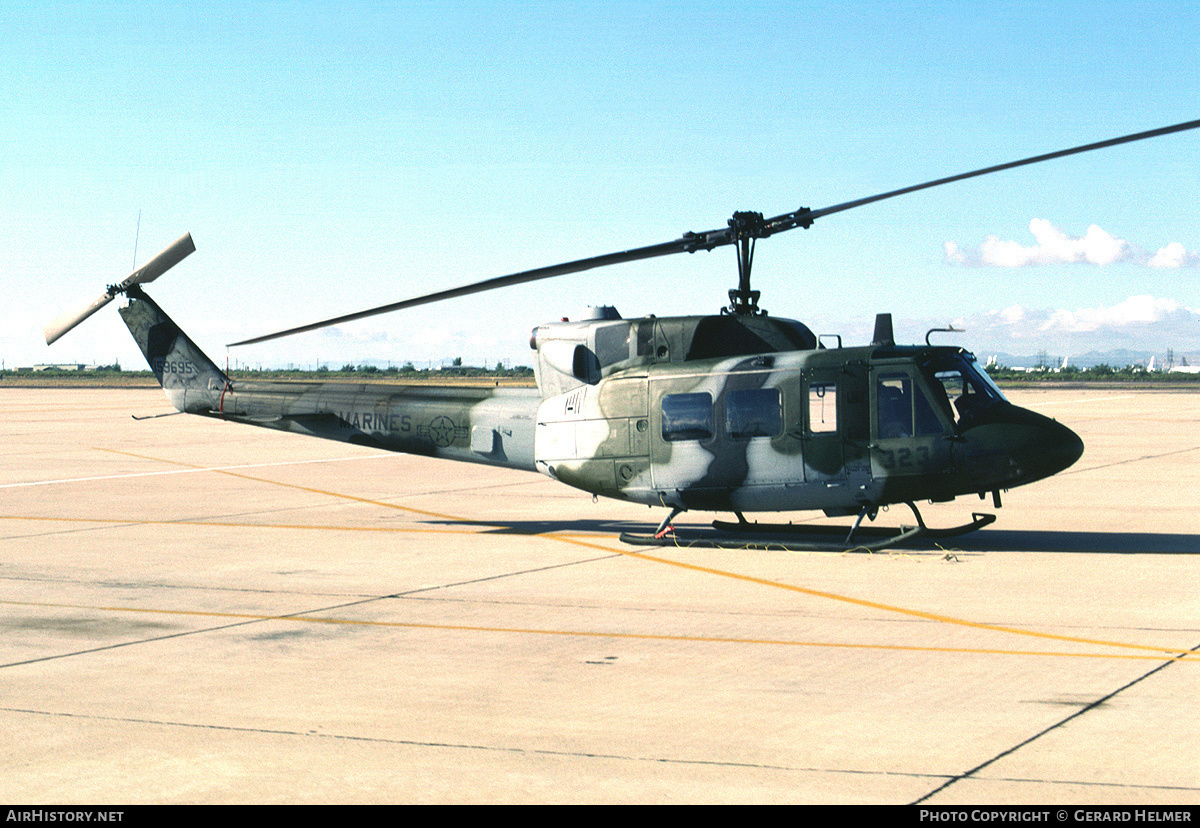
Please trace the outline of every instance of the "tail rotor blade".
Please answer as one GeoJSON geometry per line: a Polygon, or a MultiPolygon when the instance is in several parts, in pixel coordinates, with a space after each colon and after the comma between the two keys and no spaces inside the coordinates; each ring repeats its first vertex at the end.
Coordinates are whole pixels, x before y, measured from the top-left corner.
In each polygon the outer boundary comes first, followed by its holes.
{"type": "Polygon", "coordinates": [[[43,329],[48,346],[109,303],[120,293],[135,285],[152,282],[196,250],[189,232],[169,246],[119,284],[111,286],[108,291],[83,309],[62,314],[43,329]]]}
{"type": "Polygon", "coordinates": [[[105,293],[89,305],[82,309],[62,314],[52,322],[45,326],[44,331],[47,345],[51,345],[62,336],[112,301],[116,293],[105,293]]]}
{"type": "Polygon", "coordinates": [[[123,281],[118,287],[122,290],[136,284],[144,284],[153,281],[180,262],[196,249],[190,233],[186,233],[123,281]]]}

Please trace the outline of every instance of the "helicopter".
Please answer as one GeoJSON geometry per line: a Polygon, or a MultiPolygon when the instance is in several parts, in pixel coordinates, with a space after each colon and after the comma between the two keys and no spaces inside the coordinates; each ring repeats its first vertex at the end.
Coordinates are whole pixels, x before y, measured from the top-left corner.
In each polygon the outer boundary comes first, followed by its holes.
{"type": "Polygon", "coordinates": [[[630,544],[877,550],[915,538],[957,535],[989,525],[996,516],[973,512],[971,522],[945,529],[927,527],[916,504],[976,495],[1000,509],[1002,491],[1052,476],[1081,458],[1084,443],[1067,425],[1010,403],[971,353],[957,346],[895,343],[890,314],[879,313],[870,344],[844,347],[839,335],[818,337],[802,322],[767,314],[749,280],[756,241],[795,228],[809,228],[818,218],[911,192],[1052,159],[1200,127],[1196,120],[987,167],[819,209],[803,208],[768,219],[758,212],[735,212],[724,227],[661,243],[502,276],[241,341],[235,347],[504,287],[632,261],[732,245],[737,252],[738,286],[729,291],[729,305],[713,315],[623,318],[613,307],[592,308],[585,317],[538,325],[531,334],[537,388],[480,388],[323,382],[235,381],[208,358],[143,289],[196,250],[188,233],[82,310],[66,313],[44,328],[48,345],[121,294],[129,300],[119,311],[171,404],[180,412],[406,453],[539,472],[588,493],[669,510],[652,533],[623,533],[619,539],[630,544]],[[848,532],[844,528],[749,522],[746,513],[813,511],[854,520],[848,532]],[[673,520],[687,510],[734,514],[736,521],[713,521],[714,532],[677,533],[673,520]],[[861,526],[893,503],[908,505],[917,523],[892,532],[861,526]],[[801,528],[822,534],[806,538],[801,528]]]}

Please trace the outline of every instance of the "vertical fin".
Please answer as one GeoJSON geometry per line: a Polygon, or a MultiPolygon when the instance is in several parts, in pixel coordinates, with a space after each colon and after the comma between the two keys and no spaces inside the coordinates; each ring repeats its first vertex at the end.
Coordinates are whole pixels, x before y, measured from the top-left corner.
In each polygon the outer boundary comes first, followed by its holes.
{"type": "Polygon", "coordinates": [[[131,300],[128,306],[120,309],[120,313],[170,402],[180,411],[191,413],[203,413],[219,409],[221,396],[229,384],[229,379],[140,287],[134,286],[126,291],[131,300]]]}

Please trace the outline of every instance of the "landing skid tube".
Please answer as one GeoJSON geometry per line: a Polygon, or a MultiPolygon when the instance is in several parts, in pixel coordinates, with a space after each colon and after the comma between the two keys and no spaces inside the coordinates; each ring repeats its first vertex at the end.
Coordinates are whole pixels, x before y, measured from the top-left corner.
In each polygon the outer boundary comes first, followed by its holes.
{"type": "Polygon", "coordinates": [[[996,515],[973,513],[971,522],[959,526],[939,529],[927,527],[914,503],[908,502],[918,523],[914,526],[901,526],[898,530],[879,527],[863,527],[859,525],[864,516],[873,516],[865,507],[847,536],[844,527],[801,524],[749,523],[739,514],[739,522],[713,521],[713,530],[687,530],[676,533],[666,520],[653,535],[622,533],[619,540],[632,545],[732,549],[800,551],[854,551],[875,552],[916,539],[935,539],[955,537],[977,530],[994,522],[996,515]]]}

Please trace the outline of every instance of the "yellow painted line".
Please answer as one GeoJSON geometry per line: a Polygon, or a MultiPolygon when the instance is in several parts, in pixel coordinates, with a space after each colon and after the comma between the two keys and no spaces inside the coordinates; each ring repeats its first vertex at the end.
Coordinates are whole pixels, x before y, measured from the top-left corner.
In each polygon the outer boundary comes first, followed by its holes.
{"type": "MultiPolygon", "coordinates": [[[[225,472],[240,469],[304,465],[377,459],[393,457],[389,452],[371,455],[284,461],[265,463],[243,464],[226,467],[207,467],[176,464],[186,466],[178,469],[93,476],[74,478],[61,478],[0,484],[0,489],[18,488],[110,480],[171,475],[194,474],[205,472],[225,472]]],[[[146,459],[152,459],[110,449],[101,450],[146,459]]]]}
{"type": "MultiPolygon", "coordinates": [[[[620,549],[613,549],[578,539],[561,536],[564,542],[609,551],[681,568],[786,590],[806,595],[943,623],[990,631],[1075,643],[1150,651],[1169,655],[1187,651],[1190,647],[1165,647],[1134,644],[1040,632],[984,623],[847,596],[732,572],[620,549]]],[[[557,537],[552,534],[545,534],[540,537],[557,537]]]]}
{"type": "Polygon", "coordinates": [[[166,460],[139,454],[100,447],[98,450],[124,455],[146,460],[168,463],[202,471],[210,471],[255,482],[260,482],[326,496],[344,499],[376,506],[459,522],[466,522],[461,518],[421,509],[334,492],[240,473],[228,468],[211,468],[178,461],[166,460]]]}
{"type": "MultiPolygon", "coordinates": [[[[775,588],[809,596],[936,622],[1007,634],[1096,646],[1109,647],[1158,653],[1171,657],[1175,654],[1188,651],[1190,647],[1169,647],[1135,644],[1042,632],[980,622],[812,589],[782,582],[684,562],[619,548],[614,548],[578,538],[551,532],[531,535],[606,552],[614,553],[692,571],[775,588]]],[[[227,471],[215,471],[248,480],[272,484],[337,498],[434,517],[460,523],[471,523],[466,518],[413,508],[390,503],[227,471]]],[[[159,459],[140,455],[130,455],[150,460],[159,459]]],[[[159,460],[180,465],[192,465],[173,461],[159,460]]],[[[115,453],[130,454],[109,449],[104,449],[115,453]]]]}
{"type": "MultiPolygon", "coordinates": [[[[976,622],[819,591],[784,583],[696,565],[594,543],[585,536],[562,533],[547,533],[532,536],[702,572],[789,590],[816,597],[845,602],[936,621],[988,630],[1084,644],[1145,650],[1170,657],[1186,649],[1132,644],[1038,632],[976,622]]],[[[199,520],[157,520],[98,518],[75,518],[32,516],[0,516],[0,520],[99,524],[106,525],[163,525],[252,529],[273,529],[389,533],[478,535],[487,530],[441,528],[350,526],[344,525],[276,524],[199,520]]],[[[962,650],[962,652],[1012,652],[1004,650],[962,650]]],[[[941,651],[941,648],[910,648],[920,650],[941,651]]]]}
{"type": "MultiPolygon", "coordinates": [[[[309,616],[302,614],[282,615],[95,605],[0,600],[0,605],[178,616],[256,621],[273,621],[388,628],[526,635],[699,643],[738,644],[819,648],[876,650],[933,653],[993,655],[1164,661],[1163,655],[998,649],[811,641],[738,637],[704,636],[512,627],[367,620],[309,616]]],[[[1200,664],[1200,652],[1177,652],[1166,657],[1170,661],[1200,664]]]]}

